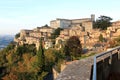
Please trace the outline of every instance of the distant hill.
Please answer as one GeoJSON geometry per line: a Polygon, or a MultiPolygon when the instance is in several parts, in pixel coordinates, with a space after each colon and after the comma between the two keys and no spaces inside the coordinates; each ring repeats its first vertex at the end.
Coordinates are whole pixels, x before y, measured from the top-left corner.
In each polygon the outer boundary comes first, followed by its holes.
{"type": "Polygon", "coordinates": [[[13,41],[14,37],[13,35],[0,35],[0,50],[4,48],[12,41],[13,41]]]}

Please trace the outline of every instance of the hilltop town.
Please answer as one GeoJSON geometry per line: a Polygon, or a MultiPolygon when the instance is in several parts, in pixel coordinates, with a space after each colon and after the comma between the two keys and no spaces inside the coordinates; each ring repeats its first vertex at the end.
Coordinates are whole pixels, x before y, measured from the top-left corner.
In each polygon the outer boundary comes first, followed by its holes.
{"type": "MultiPolygon", "coordinates": [[[[99,50],[103,51],[107,49],[107,45],[106,47],[107,42],[119,36],[120,30],[120,21],[118,21],[112,22],[112,25],[107,28],[107,30],[94,29],[93,26],[95,19],[95,15],[92,14],[90,18],[74,19],[62,19],[58,18],[55,20],[50,21],[50,26],[45,25],[47,26],[38,27],[32,30],[22,30],[20,31],[20,35],[19,37],[14,39],[14,41],[18,43],[18,45],[29,44],[35,44],[37,49],[38,49],[40,44],[39,42],[40,38],[43,38],[44,40],[44,48],[46,49],[51,48],[56,46],[54,45],[60,44],[59,42],[60,41],[64,42],[63,43],[72,36],[78,36],[81,42],[83,48],[86,48],[90,50],[95,48],[98,47],[99,47],[99,50]],[[55,29],[58,29],[56,28],[60,28],[64,30],[60,31],[60,35],[55,39],[55,44],[53,44],[52,40],[48,37],[50,37],[53,32],[54,34],[55,29]],[[101,34],[106,41],[106,43],[98,44],[99,38],[99,37],[101,34]]],[[[61,48],[61,46],[59,45],[58,48],[61,48]]]]}
{"type": "MultiPolygon", "coordinates": [[[[6,80],[12,79],[18,80],[16,79],[26,80],[30,79],[35,80],[41,79],[42,80],[62,80],[66,79],[71,78],[70,80],[79,80],[79,76],[80,78],[81,80],[85,80],[89,77],[91,76],[93,63],[93,56],[94,54],[98,54],[101,52],[109,50],[109,49],[114,47],[120,45],[120,21],[110,22],[110,26],[105,28],[105,29],[95,27],[95,22],[96,24],[97,20],[95,20],[95,15],[92,14],[90,18],[74,19],[62,19],[58,18],[55,20],[50,21],[50,26],[46,25],[45,25],[41,27],[37,27],[31,30],[21,30],[20,33],[16,34],[14,40],[14,42],[11,42],[7,47],[0,51],[0,61],[1,79],[6,80]],[[87,74],[88,74],[87,77],[83,75],[87,74]],[[70,76],[69,78],[69,74],[73,74],[70,76]],[[77,77],[71,77],[72,75],[77,77]],[[81,79],[82,78],[87,78],[85,79],[81,79]],[[65,71],[65,76],[64,74],[65,71]]],[[[105,64],[99,64],[99,69],[105,71],[110,69],[107,68],[111,68],[111,60],[109,59],[115,59],[116,62],[117,57],[119,56],[116,56],[112,57],[108,57],[107,60],[101,58],[102,60],[105,64]]],[[[118,50],[114,50],[116,51],[110,51],[110,55],[111,53],[112,52],[118,52],[118,50]]],[[[105,16],[104,16],[102,17],[109,18],[105,16]]]]}

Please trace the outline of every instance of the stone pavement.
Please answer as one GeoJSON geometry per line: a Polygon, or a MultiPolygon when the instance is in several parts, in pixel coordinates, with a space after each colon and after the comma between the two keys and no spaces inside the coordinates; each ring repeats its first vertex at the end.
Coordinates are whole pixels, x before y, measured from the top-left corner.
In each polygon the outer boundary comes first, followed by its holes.
{"type": "Polygon", "coordinates": [[[93,61],[94,57],[92,56],[90,56],[90,57],[76,61],[71,63],[72,64],[67,65],[67,66],[60,74],[55,80],[91,80],[91,76],[93,61]]]}

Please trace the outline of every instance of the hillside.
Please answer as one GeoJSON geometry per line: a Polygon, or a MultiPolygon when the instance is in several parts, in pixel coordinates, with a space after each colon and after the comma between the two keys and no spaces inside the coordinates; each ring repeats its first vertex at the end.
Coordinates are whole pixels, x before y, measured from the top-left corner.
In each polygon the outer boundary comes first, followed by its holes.
{"type": "Polygon", "coordinates": [[[36,50],[36,48],[34,44],[29,45],[27,44],[19,46],[18,47],[16,43],[10,43],[8,46],[0,51],[0,80],[3,79],[1,80],[52,80],[52,68],[54,65],[58,65],[62,59],[61,56],[60,51],[59,51],[52,49],[44,50],[41,44],[39,50],[36,50]],[[49,75],[49,79],[48,78],[49,75]]]}

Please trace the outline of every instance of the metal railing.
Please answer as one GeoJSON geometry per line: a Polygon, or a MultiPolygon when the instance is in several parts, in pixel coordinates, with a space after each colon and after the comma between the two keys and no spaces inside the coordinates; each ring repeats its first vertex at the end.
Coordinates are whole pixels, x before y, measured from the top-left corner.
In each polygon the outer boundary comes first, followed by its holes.
{"type": "MultiPolygon", "coordinates": [[[[97,58],[99,58],[107,54],[109,54],[110,58],[110,61],[112,61],[113,50],[114,51],[117,51],[118,55],[119,58],[120,54],[119,56],[120,50],[120,46],[116,47],[111,49],[111,50],[104,52],[103,52],[99,54],[94,56],[94,60],[93,71],[92,80],[97,80],[97,58]]],[[[115,53],[116,52],[114,52],[114,53],[115,53]]]]}

